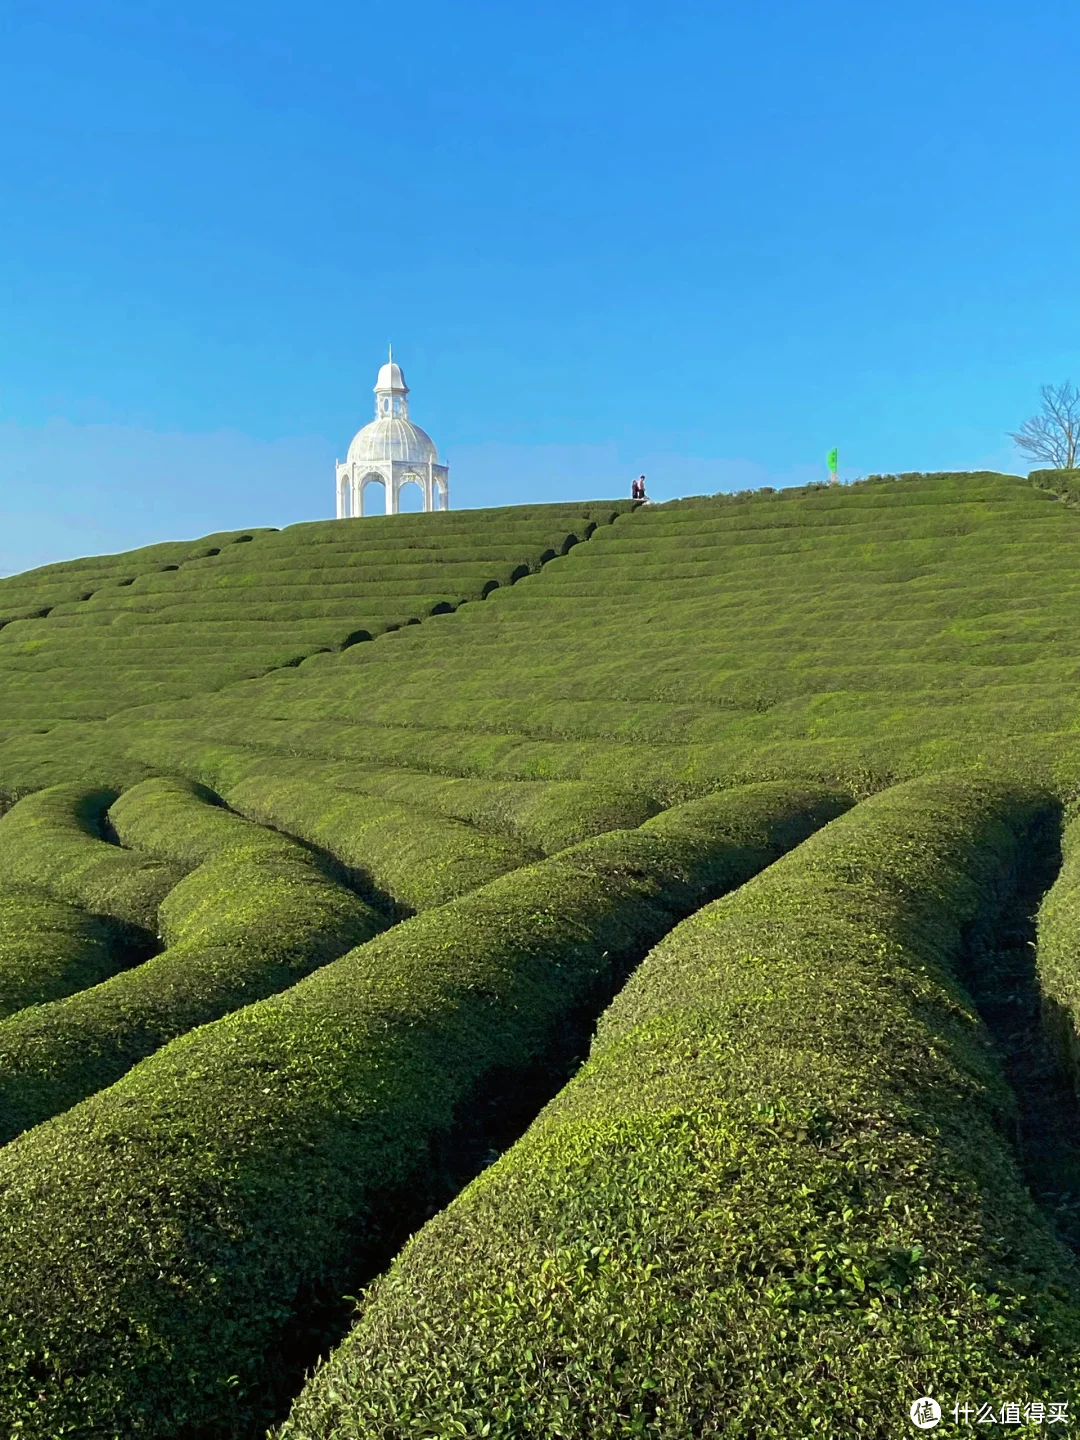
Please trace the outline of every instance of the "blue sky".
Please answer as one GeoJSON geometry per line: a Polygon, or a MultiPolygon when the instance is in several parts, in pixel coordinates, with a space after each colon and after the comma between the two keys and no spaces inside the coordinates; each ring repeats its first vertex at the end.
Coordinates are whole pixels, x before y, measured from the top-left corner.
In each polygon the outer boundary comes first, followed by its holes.
{"type": "Polygon", "coordinates": [[[389,339],[412,387],[412,411],[450,461],[454,507],[623,494],[642,468],[655,498],[822,477],[828,446],[840,446],[842,476],[932,467],[1028,469],[1004,436],[1036,408],[1040,383],[1080,377],[1080,196],[1076,184],[1080,7],[1067,3],[786,1],[701,4],[550,0],[542,5],[412,2],[408,4],[95,0],[95,4],[8,0],[0,17],[0,573],[62,557],[247,524],[282,524],[332,513],[332,463],[371,414],[371,385],[389,339]]]}

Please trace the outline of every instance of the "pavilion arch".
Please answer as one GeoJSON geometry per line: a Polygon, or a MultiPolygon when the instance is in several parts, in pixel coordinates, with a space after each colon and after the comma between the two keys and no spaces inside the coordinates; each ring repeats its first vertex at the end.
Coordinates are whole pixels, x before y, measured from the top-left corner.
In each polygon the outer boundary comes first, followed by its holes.
{"type": "Polygon", "coordinates": [[[367,473],[359,480],[357,491],[359,502],[357,509],[357,515],[364,516],[387,513],[387,485],[383,476],[376,472],[367,473]],[[370,493],[372,486],[378,486],[381,497],[381,503],[378,508],[373,508],[373,498],[370,493]]]}
{"type": "Polygon", "coordinates": [[[424,480],[419,474],[410,471],[402,477],[397,486],[397,504],[396,508],[399,513],[422,513],[427,509],[424,480]]]}
{"type": "Polygon", "coordinates": [[[349,474],[343,469],[338,473],[337,484],[337,512],[338,518],[350,517],[353,512],[352,507],[352,486],[349,474]]]}

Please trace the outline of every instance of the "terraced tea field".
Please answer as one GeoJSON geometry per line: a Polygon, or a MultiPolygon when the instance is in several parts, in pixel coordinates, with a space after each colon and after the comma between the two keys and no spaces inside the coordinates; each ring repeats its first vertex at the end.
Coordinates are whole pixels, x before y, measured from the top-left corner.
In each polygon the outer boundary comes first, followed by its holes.
{"type": "Polygon", "coordinates": [[[1080,1406],[1080,898],[1079,518],[1065,478],[943,473],[644,506],[605,502],[329,522],[209,537],[0,579],[0,1415],[15,1437],[286,1437],[291,1440],[897,1436],[914,1432],[907,1407],[928,1394],[943,1406],[992,1406],[995,1432],[1041,1434],[1053,1406],[1080,1406]]]}
{"type": "Polygon", "coordinates": [[[100,718],[142,701],[203,693],[325,651],[337,651],[484,596],[526,574],[590,533],[597,520],[610,521],[621,507],[609,503],[594,518],[588,505],[447,515],[436,528],[411,516],[391,517],[389,527],[346,539],[336,521],[297,525],[284,532],[258,531],[210,536],[193,544],[160,545],[114,557],[56,565],[0,582],[0,660],[5,705],[2,732],[42,728],[62,719],[100,718]],[[108,685],[102,685],[102,666],[108,667],[108,685]]]}

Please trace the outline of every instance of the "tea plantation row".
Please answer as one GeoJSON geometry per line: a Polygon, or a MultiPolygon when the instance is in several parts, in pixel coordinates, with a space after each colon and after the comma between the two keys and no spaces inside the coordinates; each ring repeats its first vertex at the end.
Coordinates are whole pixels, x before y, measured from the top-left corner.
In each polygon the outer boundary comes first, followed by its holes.
{"type": "MultiPolygon", "coordinates": [[[[69,853],[100,852],[102,865],[123,860],[140,865],[139,851],[163,858],[179,879],[159,903],[154,924],[165,944],[160,954],[64,998],[31,1005],[0,1023],[0,1144],[114,1082],[134,1064],[180,1034],[286,987],[385,928],[386,919],[335,880],[318,858],[294,840],[246,822],[188,784],[160,778],[136,786],[114,803],[107,814],[121,842],[136,849],[117,849],[90,835],[79,834],[69,853]]],[[[26,863],[19,842],[27,811],[37,819],[62,802],[77,810],[78,798],[64,785],[27,798],[0,820],[0,864],[11,855],[26,863]]],[[[55,865],[40,878],[46,888],[85,889],[89,868],[59,876],[56,860],[65,853],[65,837],[60,827],[40,824],[35,839],[51,849],[55,865]]]]}

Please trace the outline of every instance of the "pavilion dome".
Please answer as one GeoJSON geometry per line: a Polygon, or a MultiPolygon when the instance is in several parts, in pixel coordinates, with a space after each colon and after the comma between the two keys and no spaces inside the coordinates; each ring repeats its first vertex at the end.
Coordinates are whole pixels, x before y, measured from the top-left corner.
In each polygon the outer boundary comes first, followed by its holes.
{"type": "Polygon", "coordinates": [[[361,429],[355,436],[348,450],[347,464],[399,462],[427,466],[429,461],[438,464],[436,447],[426,432],[406,418],[391,416],[376,419],[361,429]]]}
{"type": "Polygon", "coordinates": [[[394,393],[401,394],[408,393],[408,388],[401,367],[392,359],[380,368],[374,389],[375,393],[394,393]]]}

